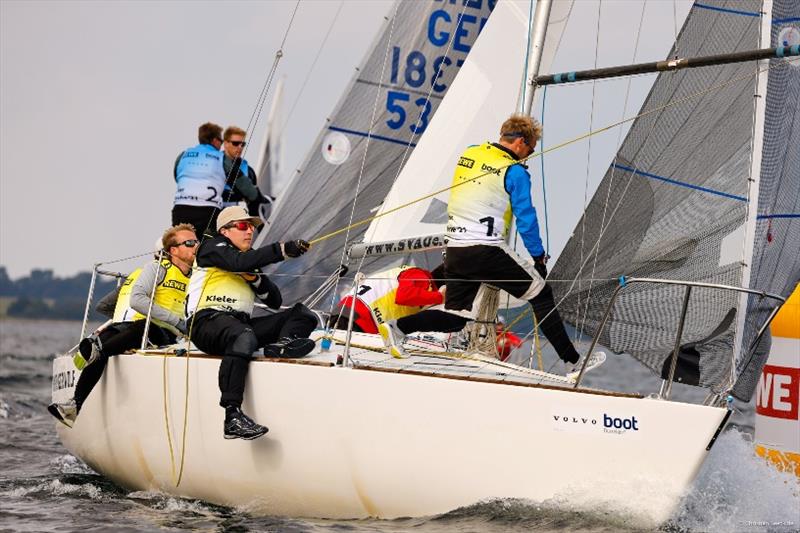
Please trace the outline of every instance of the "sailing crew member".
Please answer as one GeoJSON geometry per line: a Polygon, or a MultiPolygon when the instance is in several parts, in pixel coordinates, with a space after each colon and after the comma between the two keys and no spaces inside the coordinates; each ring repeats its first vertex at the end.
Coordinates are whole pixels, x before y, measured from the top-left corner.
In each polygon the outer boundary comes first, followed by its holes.
{"type": "MultiPolygon", "coordinates": [[[[567,367],[567,375],[573,375],[580,357],[569,338],[555,305],[551,287],[545,282],[548,256],[542,245],[536,212],[531,200],[531,179],[526,166],[520,161],[531,155],[541,135],[541,125],[532,118],[522,115],[513,115],[501,125],[499,141],[470,146],[460,157],[456,167],[448,206],[447,245],[445,268],[448,286],[445,298],[445,310],[453,313],[453,328],[460,317],[465,325],[467,319],[455,315],[476,312],[473,308],[479,293],[480,280],[490,280],[492,285],[520,299],[528,300],[544,334],[567,367]],[[534,260],[533,264],[520,257],[505,243],[513,214],[516,218],[518,230],[525,246],[534,260]]],[[[380,332],[390,351],[403,354],[401,343],[403,335],[415,331],[425,331],[426,313],[438,313],[433,310],[381,325],[380,332]]],[[[596,367],[605,360],[604,352],[594,352],[587,364],[587,369],[596,367]]]]}
{"type": "Polygon", "coordinates": [[[222,205],[222,196],[226,183],[226,175],[223,165],[223,154],[220,150],[222,143],[222,128],[216,124],[208,122],[201,125],[198,130],[198,145],[188,148],[179,154],[174,165],[174,176],[176,183],[176,190],[172,212],[172,224],[188,223],[194,226],[199,235],[212,231],[215,226],[217,214],[222,205]]]}
{"type": "Polygon", "coordinates": [[[193,227],[187,224],[180,224],[167,229],[162,238],[166,259],[151,262],[130,274],[121,287],[116,303],[112,323],[95,337],[84,338],[79,347],[81,354],[87,362],[77,382],[73,399],[65,403],[49,405],[48,411],[61,422],[71,427],[89,395],[102,376],[109,358],[140,346],[144,333],[147,313],[152,317],[148,332],[148,340],[156,346],[175,344],[177,335],[186,333],[186,323],[183,318],[187,288],[198,241],[193,227]]]}
{"type": "Polygon", "coordinates": [[[307,337],[317,325],[317,317],[299,302],[289,309],[265,316],[252,317],[255,299],[259,299],[271,309],[279,310],[282,300],[279,288],[259,269],[290,257],[298,257],[307,251],[310,245],[306,241],[298,240],[270,244],[257,249],[251,249],[254,227],[261,224],[261,218],[250,216],[242,206],[231,206],[222,210],[217,220],[217,236],[204,241],[198,251],[187,303],[187,311],[191,340],[205,353],[222,355],[219,373],[220,405],[225,408],[224,435],[226,439],[254,439],[266,434],[268,428],[255,422],[241,411],[246,378],[250,361],[257,349],[263,347],[266,356],[295,358],[307,355],[314,348],[314,342],[307,337]]]}
{"type": "MultiPolygon", "coordinates": [[[[353,331],[378,334],[378,324],[386,321],[393,320],[420,312],[423,307],[442,304],[444,300],[444,286],[438,279],[443,278],[443,264],[432,272],[415,266],[402,266],[377,273],[367,278],[363,284],[359,285],[356,295],[353,331]]],[[[349,316],[353,309],[353,295],[345,295],[338,304],[339,312],[331,317],[330,324],[340,329],[347,329],[349,316]]]]}
{"type": "Polygon", "coordinates": [[[246,131],[236,126],[229,126],[223,133],[223,146],[224,157],[223,166],[228,183],[233,182],[233,186],[226,185],[223,195],[223,207],[238,205],[242,200],[247,203],[249,213],[254,216],[258,216],[260,205],[269,201],[258,188],[256,174],[254,170],[242,156],[246,143],[246,131]],[[234,168],[238,169],[234,178],[233,172],[234,168]]]}

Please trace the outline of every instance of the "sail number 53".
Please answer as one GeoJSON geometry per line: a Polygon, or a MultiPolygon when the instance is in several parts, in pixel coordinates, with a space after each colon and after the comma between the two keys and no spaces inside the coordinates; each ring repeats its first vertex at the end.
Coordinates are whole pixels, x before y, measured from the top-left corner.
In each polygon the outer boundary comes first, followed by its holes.
{"type": "MultiPolygon", "coordinates": [[[[395,130],[399,129],[406,123],[407,117],[406,109],[403,103],[410,101],[410,94],[402,91],[388,91],[387,95],[386,110],[393,115],[386,123],[390,128],[395,130]]],[[[415,134],[419,134],[423,133],[427,126],[431,109],[431,101],[423,96],[414,100],[414,104],[419,108],[419,114],[417,119],[412,121],[409,127],[410,131],[415,134]]]]}

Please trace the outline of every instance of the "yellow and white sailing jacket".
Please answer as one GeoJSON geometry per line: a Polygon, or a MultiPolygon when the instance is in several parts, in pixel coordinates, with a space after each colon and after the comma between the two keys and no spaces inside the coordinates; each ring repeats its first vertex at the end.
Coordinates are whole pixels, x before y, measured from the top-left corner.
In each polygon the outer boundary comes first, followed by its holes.
{"type": "MultiPolygon", "coordinates": [[[[182,272],[180,268],[168,260],[163,260],[160,264],[164,271],[164,277],[162,281],[156,285],[153,300],[153,305],[161,308],[179,317],[184,317],[187,288],[191,279],[182,272]]],[[[161,320],[151,317],[152,323],[172,329],[171,325],[167,324],[161,320]]],[[[132,320],[140,320],[146,318],[144,314],[136,312],[132,320]]]]}
{"type": "Polygon", "coordinates": [[[518,231],[526,248],[532,257],[544,256],[545,251],[541,240],[536,212],[531,199],[531,181],[529,173],[512,152],[498,144],[488,142],[470,147],[460,157],[454,176],[448,207],[448,222],[446,230],[449,241],[448,246],[497,245],[504,242],[510,226],[512,213],[516,218],[518,231]]]}
{"type": "Polygon", "coordinates": [[[492,244],[504,241],[510,225],[512,213],[511,204],[504,182],[507,167],[515,162],[511,155],[488,142],[483,144],[469,147],[461,156],[455,170],[448,206],[447,235],[451,244],[459,245],[457,241],[464,241],[473,244],[492,244]]]}
{"type": "Polygon", "coordinates": [[[215,267],[199,267],[195,265],[189,285],[188,296],[186,302],[186,315],[190,316],[204,309],[214,309],[229,312],[242,312],[248,315],[252,315],[255,299],[255,293],[248,283],[238,274],[215,267]]]}
{"type": "Polygon", "coordinates": [[[125,279],[119,291],[112,319],[114,323],[130,322],[135,320],[136,312],[130,306],[131,293],[133,285],[138,277],[142,273],[142,268],[137,268],[125,279]]]}
{"type": "Polygon", "coordinates": [[[369,308],[378,324],[413,314],[422,310],[423,306],[416,306],[400,305],[395,302],[398,288],[398,276],[404,271],[417,267],[402,266],[378,273],[374,278],[367,279],[359,288],[357,294],[358,298],[369,308]]]}

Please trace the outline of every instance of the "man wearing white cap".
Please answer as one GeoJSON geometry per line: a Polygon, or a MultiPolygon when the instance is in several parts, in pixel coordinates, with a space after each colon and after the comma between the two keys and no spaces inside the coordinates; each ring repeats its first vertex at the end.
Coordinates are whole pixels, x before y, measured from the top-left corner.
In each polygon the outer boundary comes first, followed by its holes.
{"type": "Polygon", "coordinates": [[[246,377],[250,360],[255,352],[263,346],[265,355],[276,357],[301,357],[313,350],[314,342],[307,338],[317,324],[316,316],[300,303],[287,310],[256,318],[251,317],[256,297],[272,309],[279,309],[283,301],[279,289],[260,269],[289,257],[298,257],[308,250],[309,242],[298,240],[271,244],[252,250],[253,230],[262,223],[260,219],[249,215],[243,207],[232,206],[222,210],[217,219],[217,236],[204,241],[199,248],[187,298],[187,319],[190,337],[196,346],[207,353],[222,356],[219,373],[220,405],[225,408],[224,437],[228,439],[240,438],[250,440],[264,435],[269,429],[256,423],[241,411],[246,377]]]}

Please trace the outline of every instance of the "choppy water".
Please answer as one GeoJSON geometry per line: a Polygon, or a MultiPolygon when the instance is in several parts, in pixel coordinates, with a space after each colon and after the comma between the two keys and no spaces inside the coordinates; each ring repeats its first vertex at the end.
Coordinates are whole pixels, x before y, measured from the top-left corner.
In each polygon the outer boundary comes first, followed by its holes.
{"type": "MultiPolygon", "coordinates": [[[[563,502],[536,502],[509,500],[484,502],[437,516],[418,519],[335,521],[252,516],[243,511],[155,493],[125,491],[91,470],[62,447],[54,431],[54,422],[45,409],[50,399],[51,357],[76,343],[80,324],[71,322],[30,321],[0,321],[0,531],[262,531],[317,532],[321,531],[438,532],[564,531],[609,532],[632,530],[623,517],[609,515],[600,508],[594,512],[574,512],[563,502]]],[[[754,455],[751,440],[753,405],[742,405],[733,420],[739,426],[721,435],[683,505],[662,531],[759,531],[800,531],[800,485],[794,476],[777,472],[754,455]]]]}

